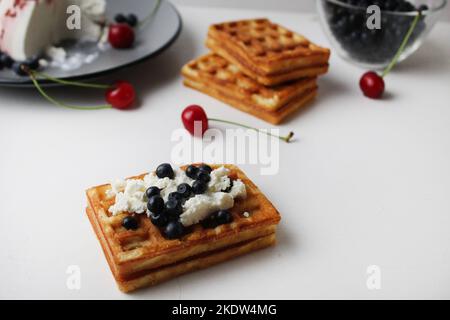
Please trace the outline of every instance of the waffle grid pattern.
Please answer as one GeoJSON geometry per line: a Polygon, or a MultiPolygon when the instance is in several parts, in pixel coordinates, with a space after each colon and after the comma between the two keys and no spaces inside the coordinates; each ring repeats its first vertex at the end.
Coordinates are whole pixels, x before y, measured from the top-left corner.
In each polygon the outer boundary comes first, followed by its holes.
{"type": "Polygon", "coordinates": [[[306,78],[297,81],[287,83],[283,85],[268,87],[262,85],[253,79],[243,73],[237,67],[218,55],[214,54],[208,54],[188,63],[183,69],[183,75],[194,80],[217,85],[223,88],[223,90],[229,91],[229,94],[253,104],[258,107],[270,111],[274,111],[281,108],[290,101],[306,91],[316,86],[316,77],[306,78]]]}
{"type": "Polygon", "coordinates": [[[135,215],[139,220],[139,228],[135,231],[127,230],[121,226],[121,222],[124,217],[133,213],[122,213],[113,217],[108,211],[109,207],[115,201],[107,196],[106,191],[110,189],[110,185],[104,185],[92,188],[87,191],[90,206],[108,242],[109,247],[118,264],[134,261],[182,250],[200,243],[204,243],[228,236],[256,226],[275,224],[279,222],[279,214],[269,201],[247,177],[238,169],[234,166],[226,166],[232,170],[230,178],[235,179],[240,178],[246,185],[248,197],[244,200],[238,200],[231,210],[234,220],[231,224],[220,226],[214,229],[205,229],[198,225],[193,226],[189,233],[179,240],[171,240],[165,239],[158,228],[153,225],[145,215],[135,215]],[[251,218],[242,217],[243,212],[251,212],[251,218]]]}
{"type": "Polygon", "coordinates": [[[266,19],[258,19],[254,20],[247,20],[223,23],[211,26],[213,30],[222,35],[237,43],[252,56],[267,59],[265,58],[280,60],[294,56],[305,56],[313,54],[321,54],[324,52],[313,45],[304,37],[266,19]]]}

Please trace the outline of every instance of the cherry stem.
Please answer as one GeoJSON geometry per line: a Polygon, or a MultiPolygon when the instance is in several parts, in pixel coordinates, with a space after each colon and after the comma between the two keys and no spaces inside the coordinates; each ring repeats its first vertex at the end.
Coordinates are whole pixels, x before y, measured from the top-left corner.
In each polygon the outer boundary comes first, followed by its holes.
{"type": "Polygon", "coordinates": [[[387,67],[383,72],[381,76],[381,77],[385,77],[392,69],[395,66],[404,50],[416,26],[422,15],[421,11],[418,11],[418,13],[415,17],[407,33],[396,54],[390,63],[387,67]]]}
{"type": "Polygon", "coordinates": [[[29,70],[24,70],[27,71],[29,75],[31,80],[36,88],[43,97],[51,103],[59,107],[62,107],[70,109],[83,110],[92,110],[109,109],[113,107],[110,105],[104,105],[94,106],[84,107],[69,105],[59,101],[49,96],[41,86],[36,78],[35,74],[34,72],[29,70]]]}
{"type": "Polygon", "coordinates": [[[108,89],[112,87],[111,85],[107,85],[90,83],[79,82],[75,81],[71,81],[55,78],[45,73],[30,70],[29,73],[32,73],[35,77],[38,76],[59,84],[66,85],[81,87],[85,88],[100,89],[104,90],[108,89]]]}
{"type": "Polygon", "coordinates": [[[263,133],[269,136],[274,137],[286,142],[287,143],[289,143],[294,135],[294,134],[295,133],[291,132],[286,136],[279,136],[271,133],[267,131],[262,130],[249,126],[241,124],[236,122],[230,121],[214,118],[208,118],[209,121],[213,121],[228,124],[234,125],[238,126],[257,131],[258,132],[263,133]]]}
{"type": "Polygon", "coordinates": [[[161,0],[156,0],[156,3],[154,7],[150,13],[140,22],[139,27],[142,27],[152,20],[152,19],[155,15],[159,8],[161,4],[161,0]]]}

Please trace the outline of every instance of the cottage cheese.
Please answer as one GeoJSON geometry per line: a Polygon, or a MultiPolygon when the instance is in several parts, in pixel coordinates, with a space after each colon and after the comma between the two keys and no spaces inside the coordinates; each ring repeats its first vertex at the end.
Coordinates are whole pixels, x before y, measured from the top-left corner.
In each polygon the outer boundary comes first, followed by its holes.
{"type": "MultiPolygon", "coordinates": [[[[139,214],[145,213],[150,214],[147,209],[147,200],[145,192],[150,186],[155,186],[161,189],[161,196],[166,202],[170,193],[175,192],[179,184],[186,183],[192,186],[193,180],[187,176],[183,170],[178,169],[174,171],[175,175],[174,179],[165,178],[161,179],[157,177],[155,173],[151,173],[145,176],[143,180],[131,179],[128,180],[118,179],[111,183],[111,189],[107,191],[107,196],[111,197],[115,197],[115,204],[109,208],[109,212],[115,215],[125,212],[131,212],[139,214]]],[[[208,189],[206,193],[192,197],[185,202],[183,206],[183,212],[180,216],[180,222],[186,227],[197,223],[205,219],[212,213],[219,210],[226,210],[234,207],[234,200],[238,198],[246,198],[246,188],[244,183],[240,180],[233,181],[233,185],[229,194],[221,191],[230,187],[231,181],[228,176],[231,171],[223,166],[211,172],[211,180],[208,185],[208,189]]]]}
{"type": "Polygon", "coordinates": [[[135,179],[130,179],[126,181],[120,180],[116,180],[113,184],[112,182],[112,187],[108,194],[110,196],[115,194],[115,204],[109,208],[109,212],[113,213],[114,215],[123,212],[132,212],[140,214],[146,212],[147,208],[146,207],[145,191],[147,189],[144,181],[135,179]]]}
{"type": "Polygon", "coordinates": [[[212,213],[216,211],[231,209],[234,205],[234,198],[228,193],[221,192],[217,192],[211,193],[209,192],[205,194],[197,195],[194,197],[187,200],[183,206],[183,213],[180,217],[180,222],[185,226],[190,226],[199,222],[205,219],[212,213]]]}

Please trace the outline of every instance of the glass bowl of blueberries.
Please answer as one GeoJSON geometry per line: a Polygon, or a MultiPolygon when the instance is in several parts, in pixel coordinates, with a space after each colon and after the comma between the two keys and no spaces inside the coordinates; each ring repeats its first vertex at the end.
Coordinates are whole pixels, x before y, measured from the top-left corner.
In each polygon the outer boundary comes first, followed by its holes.
{"type": "Polygon", "coordinates": [[[392,61],[419,12],[421,16],[417,22],[406,45],[399,58],[399,62],[404,60],[417,50],[433,27],[447,4],[447,0],[332,0],[318,0],[317,5],[321,23],[333,46],[341,57],[364,68],[375,69],[383,69],[392,61]]]}

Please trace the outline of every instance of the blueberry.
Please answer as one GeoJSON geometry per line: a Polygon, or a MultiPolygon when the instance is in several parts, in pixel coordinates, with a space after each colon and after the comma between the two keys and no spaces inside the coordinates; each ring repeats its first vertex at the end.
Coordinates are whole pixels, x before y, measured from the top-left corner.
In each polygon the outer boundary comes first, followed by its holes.
{"type": "Polygon", "coordinates": [[[380,7],[381,10],[384,10],[385,6],[384,8],[384,1],[386,0],[381,1],[377,0],[373,0],[371,4],[375,5],[379,7],[380,7]]]}
{"type": "Polygon", "coordinates": [[[127,21],[127,17],[123,14],[117,14],[114,19],[116,21],[114,22],[121,23],[126,23],[127,21]]]}
{"type": "Polygon", "coordinates": [[[4,53],[0,55],[0,61],[6,69],[7,68],[11,68],[14,62],[14,60],[6,54],[5,55],[4,53]]]}
{"type": "Polygon", "coordinates": [[[171,239],[177,239],[182,237],[185,231],[184,226],[178,221],[170,221],[164,230],[164,234],[166,238],[171,239]]]}
{"type": "Polygon", "coordinates": [[[28,66],[25,63],[21,62],[14,62],[12,68],[15,73],[20,76],[24,76],[28,75],[27,68],[28,70],[28,66]]]}
{"type": "Polygon", "coordinates": [[[122,221],[122,225],[125,229],[130,230],[137,230],[139,226],[139,224],[136,218],[131,216],[126,216],[122,221]]]}
{"type": "Polygon", "coordinates": [[[147,206],[148,210],[155,214],[161,214],[164,210],[164,201],[161,197],[161,196],[156,195],[149,198],[147,206]]]}
{"type": "Polygon", "coordinates": [[[231,214],[228,210],[221,210],[216,213],[217,218],[217,222],[220,224],[227,224],[232,222],[233,220],[233,218],[231,214]]]}
{"type": "Polygon", "coordinates": [[[388,0],[386,1],[385,1],[384,5],[384,9],[390,11],[395,11],[397,7],[398,2],[395,0],[388,0]]]}
{"type": "Polygon", "coordinates": [[[414,7],[412,4],[406,1],[401,1],[397,8],[397,11],[405,12],[414,11],[415,8],[414,7]]]}
{"type": "Polygon", "coordinates": [[[211,180],[210,173],[200,168],[197,174],[196,179],[197,180],[207,183],[211,180]]]}
{"type": "Polygon", "coordinates": [[[182,195],[180,193],[176,192],[173,192],[168,195],[168,200],[175,200],[181,203],[184,199],[182,195]]]}
{"type": "Polygon", "coordinates": [[[126,20],[127,24],[131,26],[132,27],[136,27],[138,23],[138,19],[136,15],[134,14],[129,14],[126,18],[126,20]]]}
{"type": "Polygon", "coordinates": [[[186,183],[181,183],[177,188],[177,193],[181,195],[182,197],[186,199],[190,197],[192,192],[192,189],[190,185],[186,183]]]}
{"type": "Polygon", "coordinates": [[[170,164],[166,163],[159,165],[156,170],[156,175],[161,179],[168,177],[169,179],[173,179],[174,177],[174,173],[172,168],[170,164]]]}
{"type": "Polygon", "coordinates": [[[188,177],[195,180],[196,178],[196,176],[198,172],[198,168],[192,165],[188,166],[185,172],[188,177]]]}
{"type": "Polygon", "coordinates": [[[146,190],[146,195],[148,200],[149,199],[153,196],[158,195],[160,195],[160,191],[161,191],[158,187],[154,186],[150,187],[146,190]]]}
{"type": "Polygon", "coordinates": [[[209,173],[209,175],[212,171],[212,169],[209,165],[203,164],[198,168],[201,170],[203,170],[209,173]]]}
{"type": "Polygon", "coordinates": [[[360,36],[360,40],[363,45],[366,45],[370,43],[371,42],[370,33],[369,35],[368,31],[363,31],[360,36]]]}
{"type": "Polygon", "coordinates": [[[31,70],[35,70],[39,69],[40,65],[40,61],[39,63],[40,58],[38,57],[34,57],[29,59],[24,62],[27,67],[31,70]]]}
{"type": "Polygon", "coordinates": [[[218,222],[216,213],[213,213],[207,218],[201,221],[200,224],[201,224],[203,228],[207,229],[211,229],[216,228],[219,224],[218,222]]]}
{"type": "Polygon", "coordinates": [[[425,11],[429,10],[429,7],[425,4],[423,4],[419,6],[418,9],[420,11],[425,11]]]}
{"type": "Polygon", "coordinates": [[[181,204],[178,200],[174,199],[171,199],[167,201],[165,205],[165,213],[172,219],[177,219],[182,212],[182,208],[181,204]]]}
{"type": "Polygon", "coordinates": [[[338,20],[334,26],[334,29],[338,35],[345,35],[349,30],[349,25],[348,18],[347,16],[343,16],[338,20]]]}
{"type": "Polygon", "coordinates": [[[168,221],[168,219],[166,215],[164,214],[151,214],[150,217],[152,224],[158,227],[164,227],[167,225],[168,221]]]}
{"type": "Polygon", "coordinates": [[[194,194],[203,194],[207,189],[207,184],[204,182],[199,180],[195,180],[192,186],[192,190],[194,194]]]}
{"type": "Polygon", "coordinates": [[[359,40],[360,38],[360,33],[357,31],[353,31],[346,37],[347,41],[351,42],[352,44],[356,44],[360,42],[359,40]]]}
{"type": "Polygon", "coordinates": [[[348,22],[351,28],[355,29],[359,29],[363,21],[363,19],[362,15],[358,14],[350,14],[348,17],[348,22]]]}
{"type": "Polygon", "coordinates": [[[407,11],[415,11],[416,9],[412,3],[406,1],[405,4],[405,9],[407,9],[407,11]]]}

